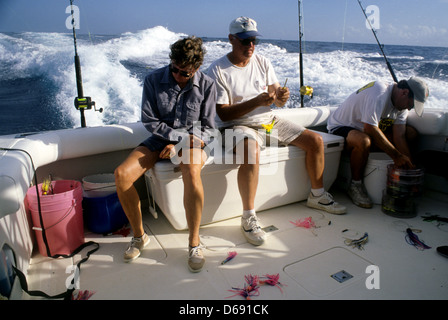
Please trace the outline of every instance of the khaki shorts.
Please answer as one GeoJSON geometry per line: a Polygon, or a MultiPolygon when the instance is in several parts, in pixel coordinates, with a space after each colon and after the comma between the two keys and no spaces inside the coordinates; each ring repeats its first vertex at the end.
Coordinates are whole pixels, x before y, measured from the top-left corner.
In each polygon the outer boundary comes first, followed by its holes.
{"type": "Polygon", "coordinates": [[[256,141],[261,148],[263,148],[267,145],[277,146],[278,145],[287,145],[301,135],[306,128],[298,124],[292,122],[286,119],[279,118],[274,116],[274,125],[270,133],[267,133],[265,128],[260,125],[258,126],[235,126],[231,128],[226,128],[222,130],[223,134],[223,143],[225,147],[225,151],[229,152],[234,149],[236,145],[237,145],[246,138],[256,141]]]}

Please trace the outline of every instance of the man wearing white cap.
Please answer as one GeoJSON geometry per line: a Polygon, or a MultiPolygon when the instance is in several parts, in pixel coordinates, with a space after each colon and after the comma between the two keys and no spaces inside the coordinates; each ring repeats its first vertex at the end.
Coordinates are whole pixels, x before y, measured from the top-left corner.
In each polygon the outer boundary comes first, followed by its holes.
{"type": "Polygon", "coordinates": [[[334,201],[332,197],[323,187],[324,147],[321,135],[292,122],[274,115],[270,107],[273,103],[278,107],[283,107],[289,98],[289,88],[281,87],[269,60],[264,57],[254,53],[260,34],[257,29],[257,23],[252,19],[245,17],[239,17],[231,22],[229,29],[229,40],[232,45],[232,51],[212,64],[207,74],[216,81],[217,89],[217,100],[216,110],[219,117],[216,121],[218,126],[223,130],[225,136],[229,130],[236,141],[229,147],[226,140],[225,147],[234,152],[244,149],[244,161],[240,166],[238,173],[238,184],[243,206],[243,213],[241,223],[241,228],[246,239],[254,245],[262,245],[265,240],[265,234],[259,224],[254,207],[254,201],[258,184],[260,147],[264,146],[266,142],[266,136],[272,129],[271,140],[274,135],[281,144],[297,146],[305,151],[307,172],[311,183],[311,191],[307,202],[308,206],[336,214],[346,213],[346,208],[334,201]]]}
{"type": "Polygon", "coordinates": [[[418,116],[423,116],[423,106],[429,94],[428,85],[422,80],[413,76],[409,80],[402,80],[397,83],[387,83],[380,81],[371,82],[350,95],[332,114],[328,120],[327,129],[331,133],[345,137],[345,148],[350,154],[350,159],[352,180],[348,190],[348,194],[356,205],[366,208],[372,208],[372,201],[368,196],[362,181],[363,174],[368,160],[371,146],[375,146],[383,151],[393,159],[395,165],[402,168],[413,168],[408,142],[416,134],[415,129],[405,125],[409,110],[414,109],[418,116]]]}

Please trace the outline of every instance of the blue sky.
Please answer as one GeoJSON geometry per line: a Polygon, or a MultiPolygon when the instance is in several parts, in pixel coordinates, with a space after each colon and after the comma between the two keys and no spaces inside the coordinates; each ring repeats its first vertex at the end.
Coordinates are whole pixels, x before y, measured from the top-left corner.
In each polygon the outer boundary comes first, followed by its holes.
{"type": "MultiPolygon", "coordinates": [[[[292,0],[190,0],[186,1],[174,0],[75,0],[74,4],[80,8],[80,29],[76,33],[111,34],[118,34],[137,31],[160,25],[167,27],[170,31],[205,37],[227,37],[229,21],[239,16],[250,16],[258,22],[260,32],[268,39],[277,39],[298,40],[298,0],[292,0]]],[[[448,0],[361,0],[364,9],[373,4],[379,9],[369,13],[378,14],[379,20],[378,38],[382,44],[394,44],[448,47],[448,0]]],[[[357,0],[303,0],[303,23],[304,39],[312,41],[327,41],[365,43],[376,43],[372,33],[365,25],[365,19],[357,0]]],[[[23,31],[46,32],[72,32],[66,28],[66,20],[69,14],[65,12],[70,0],[0,0],[0,32],[19,32],[23,31]]]]}

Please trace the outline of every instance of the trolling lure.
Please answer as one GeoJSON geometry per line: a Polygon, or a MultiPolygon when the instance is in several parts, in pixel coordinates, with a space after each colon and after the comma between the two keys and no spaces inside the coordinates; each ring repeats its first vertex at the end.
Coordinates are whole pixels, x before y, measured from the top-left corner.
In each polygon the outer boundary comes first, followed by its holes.
{"type": "Polygon", "coordinates": [[[422,216],[423,220],[424,221],[428,222],[432,222],[434,221],[439,222],[437,223],[443,222],[447,223],[448,222],[448,218],[442,217],[441,217],[438,215],[432,215],[428,216],[422,216]]]}
{"type": "Polygon", "coordinates": [[[231,251],[233,252],[229,252],[227,258],[221,262],[221,265],[223,265],[233,259],[237,254],[237,252],[235,251],[231,251]]]}
{"type": "Polygon", "coordinates": [[[231,288],[234,290],[227,290],[236,294],[231,296],[227,298],[229,298],[237,296],[241,296],[248,300],[249,300],[254,296],[259,296],[259,277],[255,275],[246,275],[245,277],[246,283],[244,287],[245,288],[231,288]]]}
{"type": "Polygon", "coordinates": [[[52,187],[51,179],[47,178],[45,178],[42,184],[42,194],[45,195],[49,194],[53,194],[53,185],[52,187]]]}
{"type": "Polygon", "coordinates": [[[267,279],[265,280],[260,280],[260,284],[266,284],[268,285],[277,287],[281,292],[283,295],[283,291],[281,287],[283,284],[279,282],[279,274],[271,275],[267,274],[263,276],[263,279],[267,279]]]}
{"type": "Polygon", "coordinates": [[[270,134],[272,129],[273,129],[274,123],[275,123],[275,119],[269,124],[261,124],[261,126],[265,129],[267,134],[270,134]]]}
{"type": "Polygon", "coordinates": [[[421,250],[430,249],[431,247],[427,245],[422,241],[420,240],[418,236],[414,233],[413,232],[411,228],[407,228],[406,230],[406,234],[405,238],[407,243],[411,245],[412,245],[419,250],[421,250]]]}
{"type": "Polygon", "coordinates": [[[73,300],[88,300],[97,292],[93,291],[85,290],[79,290],[76,295],[73,292],[72,299],[73,300]]]}
{"type": "Polygon", "coordinates": [[[310,230],[314,236],[317,236],[317,234],[314,229],[318,228],[315,223],[310,216],[307,218],[299,219],[294,222],[292,221],[289,222],[291,223],[297,227],[300,227],[305,228],[310,230]]]}
{"type": "Polygon", "coordinates": [[[294,222],[292,221],[289,222],[291,223],[297,227],[302,227],[308,229],[312,228],[316,228],[316,224],[315,223],[312,219],[313,218],[309,217],[307,218],[299,219],[294,222]]]}
{"type": "MultiPolygon", "coordinates": [[[[356,238],[344,237],[345,241],[344,242],[347,246],[351,246],[354,248],[359,248],[357,249],[362,250],[364,249],[364,245],[368,242],[368,234],[366,231],[363,236],[359,238],[356,238]]],[[[350,230],[346,229],[342,231],[343,233],[348,231],[350,230]]]]}

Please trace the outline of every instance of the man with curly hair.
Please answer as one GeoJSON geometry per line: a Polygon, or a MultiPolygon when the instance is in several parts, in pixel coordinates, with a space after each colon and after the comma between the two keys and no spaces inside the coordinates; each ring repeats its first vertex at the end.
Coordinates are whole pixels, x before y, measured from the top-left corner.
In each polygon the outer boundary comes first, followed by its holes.
{"type": "Polygon", "coordinates": [[[181,156],[179,166],[181,170],[184,184],[184,204],[189,231],[189,254],[188,265],[191,272],[199,272],[204,264],[203,248],[199,238],[199,230],[202,213],[204,194],[200,173],[207,156],[203,149],[210,139],[211,131],[214,127],[216,87],[213,80],[199,70],[204,58],[205,51],[202,45],[202,39],[195,37],[190,37],[179,40],[171,45],[170,64],[152,72],[145,77],[142,100],[142,122],[151,135],[132,151],[126,160],[115,169],[115,180],[119,199],[133,231],[133,237],[124,255],[124,259],[127,263],[139,257],[143,248],[149,244],[150,240],[143,227],[140,200],[134,184],[145,172],[153,167],[158,160],[181,156]]]}

